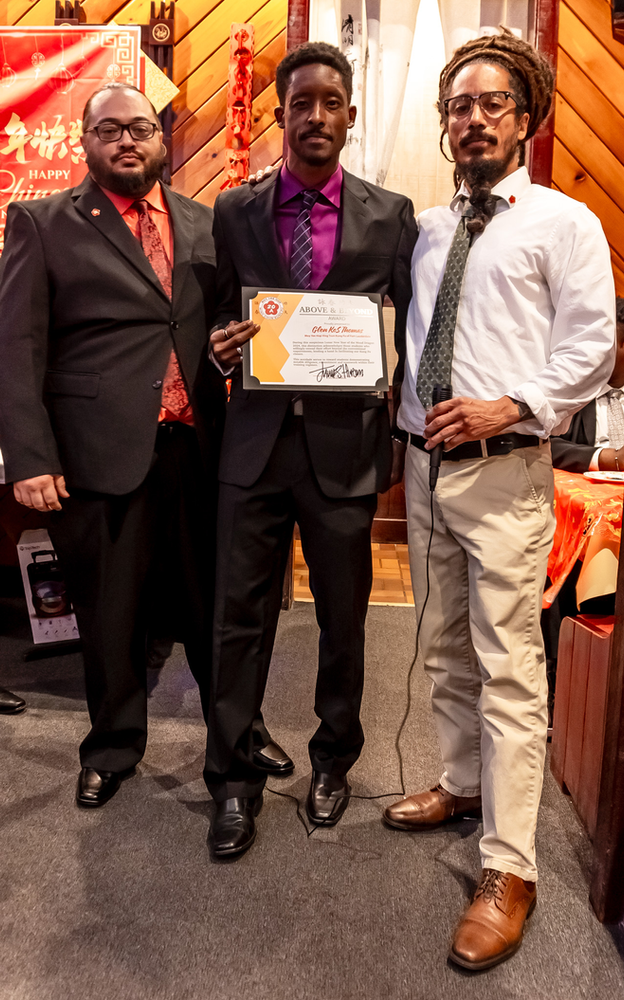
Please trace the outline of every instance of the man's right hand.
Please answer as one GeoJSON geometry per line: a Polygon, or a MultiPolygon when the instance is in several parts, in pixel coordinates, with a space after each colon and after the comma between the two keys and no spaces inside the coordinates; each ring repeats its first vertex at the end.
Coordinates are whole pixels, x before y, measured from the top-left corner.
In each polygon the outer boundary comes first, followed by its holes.
{"type": "Polygon", "coordinates": [[[242,360],[242,345],[253,337],[261,328],[250,320],[237,323],[231,320],[226,329],[220,329],[213,332],[210,337],[210,346],[215,359],[224,370],[240,364],[242,360]]]}
{"type": "Polygon", "coordinates": [[[68,498],[69,494],[66,488],[64,476],[60,475],[43,475],[37,477],[15,482],[13,487],[16,500],[25,506],[43,512],[62,509],[59,497],[68,498]]]}

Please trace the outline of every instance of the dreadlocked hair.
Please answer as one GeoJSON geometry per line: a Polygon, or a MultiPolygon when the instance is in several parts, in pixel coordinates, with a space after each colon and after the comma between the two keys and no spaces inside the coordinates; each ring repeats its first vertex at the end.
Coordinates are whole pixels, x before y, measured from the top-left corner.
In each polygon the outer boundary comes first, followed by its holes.
{"type": "MultiPolygon", "coordinates": [[[[438,106],[442,129],[440,140],[440,148],[444,156],[443,141],[448,131],[448,117],[445,110],[444,102],[452,86],[454,80],[464,67],[475,62],[498,65],[509,73],[511,90],[517,105],[516,114],[519,118],[525,113],[530,114],[526,137],[521,141],[520,164],[524,163],[525,143],[532,138],[548,115],[551,107],[554,87],[554,73],[548,61],[533,46],[516,36],[506,28],[501,25],[501,34],[476,38],[459,47],[440,74],[438,106]]],[[[466,223],[470,232],[482,232],[494,213],[496,202],[487,183],[472,185],[470,201],[475,216],[466,223]]],[[[456,168],[455,175],[456,188],[460,183],[460,178],[456,168]]]]}

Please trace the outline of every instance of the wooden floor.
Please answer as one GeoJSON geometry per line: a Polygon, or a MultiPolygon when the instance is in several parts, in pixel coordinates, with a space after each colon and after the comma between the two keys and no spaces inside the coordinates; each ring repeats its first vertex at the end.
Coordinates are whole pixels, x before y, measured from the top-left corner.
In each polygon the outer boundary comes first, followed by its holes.
{"type": "MultiPolygon", "coordinates": [[[[373,583],[370,604],[398,606],[414,604],[412,592],[408,555],[408,546],[404,544],[388,544],[372,543],[373,571],[373,583]]],[[[308,584],[308,569],[302,554],[301,543],[299,539],[295,541],[294,562],[294,600],[299,601],[313,601],[308,584]]]]}

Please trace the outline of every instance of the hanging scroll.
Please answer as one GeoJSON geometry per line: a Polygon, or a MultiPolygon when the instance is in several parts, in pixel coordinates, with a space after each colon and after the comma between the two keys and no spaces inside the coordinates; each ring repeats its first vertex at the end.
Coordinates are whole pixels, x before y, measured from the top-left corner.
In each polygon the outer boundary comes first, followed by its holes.
{"type": "Polygon", "coordinates": [[[251,141],[253,83],[254,31],[253,24],[234,23],[231,28],[225,146],[225,181],[221,186],[221,190],[241,185],[241,181],[249,177],[249,148],[251,141]]]}

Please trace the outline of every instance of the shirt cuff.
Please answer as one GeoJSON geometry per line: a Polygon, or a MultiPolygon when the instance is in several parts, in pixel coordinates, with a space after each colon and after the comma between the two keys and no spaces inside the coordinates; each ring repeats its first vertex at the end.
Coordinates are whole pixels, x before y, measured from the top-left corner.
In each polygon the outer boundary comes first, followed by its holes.
{"type": "Polygon", "coordinates": [[[588,471],[599,471],[599,458],[602,448],[597,448],[594,452],[591,459],[589,466],[588,471]]]}
{"type": "Polygon", "coordinates": [[[235,366],[231,366],[225,370],[217,360],[211,346],[209,353],[209,359],[223,376],[227,377],[233,373],[235,366]]]}
{"type": "Polygon", "coordinates": [[[557,415],[544,395],[534,383],[525,383],[521,386],[515,387],[504,394],[509,397],[526,403],[530,409],[533,416],[519,422],[513,427],[522,427],[524,433],[530,433],[543,438],[549,438],[558,421],[557,415]]]}

